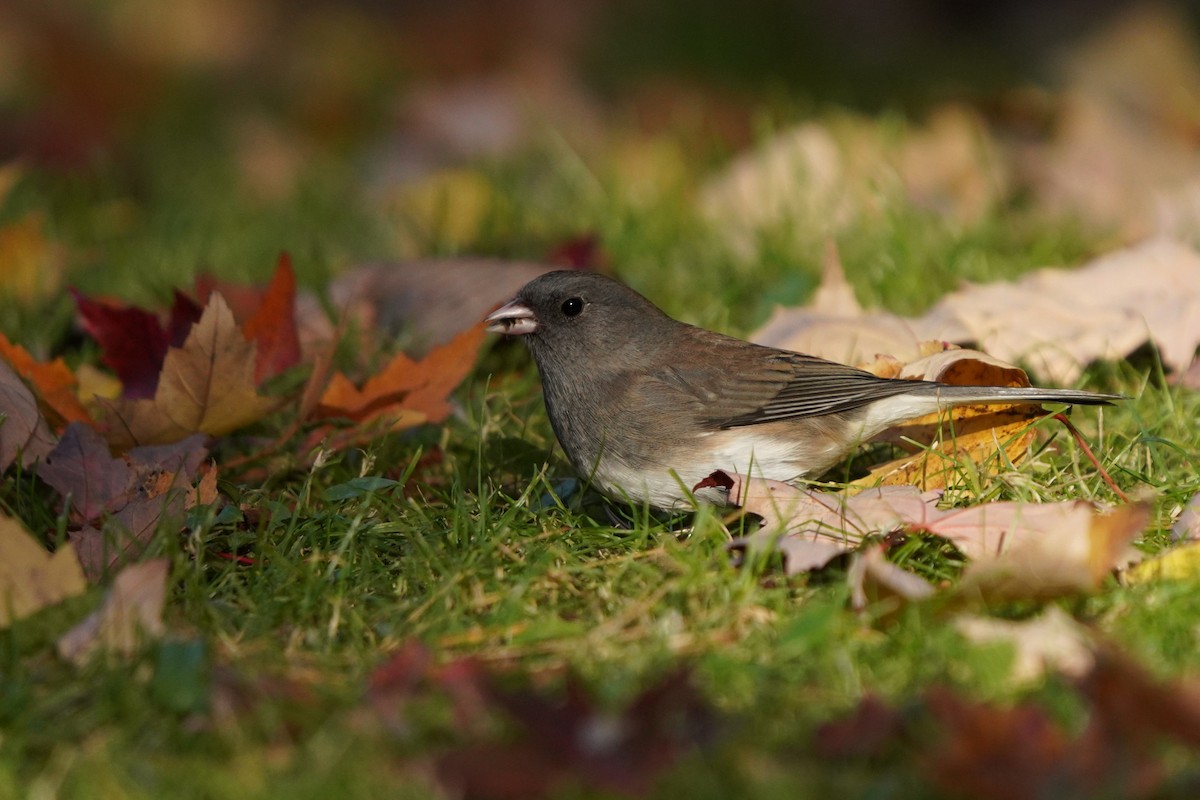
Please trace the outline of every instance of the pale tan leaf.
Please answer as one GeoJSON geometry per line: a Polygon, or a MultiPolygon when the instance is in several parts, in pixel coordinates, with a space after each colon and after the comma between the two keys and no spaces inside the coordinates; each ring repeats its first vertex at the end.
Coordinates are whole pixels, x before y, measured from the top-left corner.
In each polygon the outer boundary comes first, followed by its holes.
{"type": "Polygon", "coordinates": [[[1009,544],[1003,542],[1000,551],[985,547],[983,552],[994,554],[968,564],[957,589],[960,596],[990,602],[1017,599],[1044,599],[1096,590],[1106,575],[1139,559],[1130,544],[1145,528],[1149,520],[1149,504],[1139,503],[1102,513],[1082,502],[1065,507],[1065,519],[1041,535],[1022,535],[1009,544]]]}
{"type": "Polygon", "coordinates": [[[918,602],[932,597],[936,592],[935,587],[923,578],[907,571],[887,560],[882,547],[868,547],[855,555],[847,575],[851,591],[851,606],[858,611],[870,604],[889,599],[897,599],[904,602],[918,602]]]}
{"type": "Polygon", "coordinates": [[[1057,606],[1050,605],[1035,618],[1014,621],[969,615],[958,616],[954,621],[954,628],[968,640],[981,644],[1002,642],[1012,644],[1015,656],[1010,679],[1014,684],[1023,686],[1039,682],[1049,671],[1074,679],[1080,678],[1089,672],[1095,660],[1094,639],[1087,630],[1057,606]]]}
{"type": "Polygon", "coordinates": [[[1005,362],[1026,364],[1045,382],[1068,385],[1076,381],[1089,362],[1123,358],[1148,341],[1155,344],[1169,370],[1186,370],[1200,341],[1200,252],[1175,240],[1157,239],[1101,257],[1075,270],[1042,269],[1015,281],[969,286],[946,296],[921,318],[905,319],[883,313],[836,315],[808,308],[780,310],[751,338],[755,342],[853,363],[870,363],[880,351],[908,362],[920,341],[937,340],[971,344],[1005,362]]]}
{"type": "Polygon", "coordinates": [[[144,641],[160,638],[165,629],[162,620],[169,567],[169,559],[159,558],[125,567],[116,577],[101,606],[57,641],[57,649],[60,657],[81,666],[98,650],[123,658],[133,655],[144,641]]]}
{"type": "Polygon", "coordinates": [[[1200,540],[1200,492],[1192,496],[1181,512],[1173,525],[1171,538],[1176,541],[1185,541],[1200,540]]]}
{"type": "Polygon", "coordinates": [[[0,514],[0,628],[6,628],[11,622],[80,594],[86,589],[86,583],[79,562],[71,545],[64,545],[51,555],[28,534],[19,521],[0,514]]]}

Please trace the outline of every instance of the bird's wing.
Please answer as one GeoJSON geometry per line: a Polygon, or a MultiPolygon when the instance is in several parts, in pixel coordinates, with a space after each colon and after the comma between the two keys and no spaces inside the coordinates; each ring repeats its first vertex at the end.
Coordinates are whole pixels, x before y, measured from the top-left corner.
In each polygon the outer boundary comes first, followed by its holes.
{"type": "Polygon", "coordinates": [[[662,381],[698,397],[701,402],[705,425],[717,428],[731,428],[770,422],[848,412],[862,408],[877,400],[936,385],[918,381],[889,380],[852,367],[805,355],[763,348],[766,352],[739,352],[741,363],[687,370],[676,365],[666,368],[662,381]]]}

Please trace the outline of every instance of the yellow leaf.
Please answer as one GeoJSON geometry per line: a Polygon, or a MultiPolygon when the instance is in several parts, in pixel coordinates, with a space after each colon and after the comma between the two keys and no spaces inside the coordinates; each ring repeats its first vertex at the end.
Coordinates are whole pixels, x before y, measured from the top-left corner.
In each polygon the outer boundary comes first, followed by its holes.
{"type": "Polygon", "coordinates": [[[457,247],[466,247],[476,239],[494,199],[491,183],[481,172],[464,169],[451,169],[437,172],[404,189],[396,198],[395,209],[401,219],[402,230],[409,233],[406,243],[415,251],[424,251],[431,240],[457,247]]]}
{"type": "Polygon", "coordinates": [[[65,545],[53,554],[49,553],[29,535],[19,521],[0,514],[0,628],[6,627],[14,620],[20,619],[81,593],[87,588],[82,570],[71,545],[65,545]]]}
{"type": "Polygon", "coordinates": [[[78,382],[77,391],[77,396],[86,406],[92,404],[96,398],[113,399],[120,396],[122,389],[121,381],[91,364],[83,363],[76,369],[75,374],[78,382]]]}
{"type": "Polygon", "coordinates": [[[260,419],[276,407],[278,401],[257,394],[255,379],[255,344],[247,341],[228,306],[220,294],[213,292],[199,321],[194,325],[182,347],[169,349],[165,359],[154,399],[100,401],[109,413],[109,440],[117,447],[174,442],[194,433],[223,435],[260,419]]]}
{"type": "Polygon", "coordinates": [[[1017,405],[962,406],[953,410],[953,420],[925,417],[892,429],[888,438],[905,439],[920,442],[932,442],[927,450],[877,466],[866,476],[850,483],[858,489],[881,485],[913,485],[925,490],[953,487],[962,481],[964,465],[971,462],[979,472],[991,475],[1023,460],[1035,435],[1030,423],[1046,414],[1039,406],[1017,405]]]}
{"type": "MultiPolygon", "coordinates": [[[[1023,460],[1034,438],[1031,424],[1046,414],[1040,405],[1008,404],[981,404],[956,407],[946,412],[932,414],[903,423],[884,432],[876,440],[911,447],[911,441],[929,445],[914,455],[876,466],[868,476],[855,481],[850,485],[860,488],[881,485],[915,485],[926,491],[956,486],[963,478],[962,466],[969,463],[984,474],[995,474],[1023,460]]],[[[957,385],[1029,387],[1028,378],[1022,370],[975,351],[942,347],[901,368],[897,376],[937,381],[957,385]]]]}
{"type": "Polygon", "coordinates": [[[1129,585],[1139,585],[1162,580],[1183,580],[1194,579],[1200,575],[1200,541],[1194,541],[1175,548],[1143,562],[1129,569],[1124,575],[1123,581],[1129,585]]]}
{"type": "Polygon", "coordinates": [[[0,296],[10,296],[25,302],[40,298],[53,293],[59,289],[62,261],[60,249],[44,236],[42,217],[37,214],[32,214],[0,227],[0,296]]]}

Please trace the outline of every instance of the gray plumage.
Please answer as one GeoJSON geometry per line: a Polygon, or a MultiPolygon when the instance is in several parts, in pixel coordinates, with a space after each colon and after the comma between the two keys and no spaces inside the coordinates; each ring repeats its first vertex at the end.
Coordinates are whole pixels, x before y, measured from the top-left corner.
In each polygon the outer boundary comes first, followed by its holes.
{"type": "Polygon", "coordinates": [[[955,386],[932,382],[882,378],[856,368],[799,353],[761,346],[673,320],[641,295],[621,283],[594,273],[561,270],[540,276],[523,287],[513,301],[490,316],[490,331],[524,336],[540,372],[549,418],[561,445],[575,467],[611,495],[666,508],[685,504],[692,485],[719,468],[788,481],[823,473],[858,444],[894,424],[958,404],[1008,402],[1086,404],[1109,404],[1120,396],[1065,389],[955,386]]]}

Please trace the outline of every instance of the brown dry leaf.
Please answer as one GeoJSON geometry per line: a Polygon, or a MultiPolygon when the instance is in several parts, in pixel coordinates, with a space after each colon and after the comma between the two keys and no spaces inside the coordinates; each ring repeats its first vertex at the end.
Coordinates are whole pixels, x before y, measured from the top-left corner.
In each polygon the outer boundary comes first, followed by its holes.
{"type": "Polygon", "coordinates": [[[0,359],[0,473],[20,458],[22,465],[30,465],[50,452],[55,447],[55,438],[41,414],[34,396],[18,375],[5,360],[0,359]]]}
{"type": "Polygon", "coordinates": [[[63,259],[61,249],[46,239],[41,214],[34,213],[0,227],[0,296],[8,296],[25,303],[51,295],[60,289],[63,259]]]}
{"type": "Polygon", "coordinates": [[[935,495],[922,496],[914,487],[891,486],[868,490],[851,497],[838,494],[801,489],[788,483],[722,472],[714,474],[711,486],[721,486],[727,493],[726,500],[763,519],[760,530],[749,536],[730,543],[730,549],[750,551],[774,550],[783,554],[786,575],[791,576],[823,567],[833,559],[858,547],[867,535],[895,530],[911,519],[926,519],[926,507],[937,500],[935,495]]]}
{"type": "Polygon", "coordinates": [[[159,558],[125,567],[116,577],[100,608],[58,639],[57,648],[60,657],[82,667],[97,649],[121,658],[127,658],[137,652],[139,646],[146,641],[161,637],[165,629],[162,621],[169,567],[169,559],[159,558]]]}
{"type": "Polygon", "coordinates": [[[107,444],[99,432],[87,425],[75,423],[69,426],[56,446],[37,467],[38,476],[65,498],[69,498],[77,517],[87,520],[97,518],[109,510],[115,510],[126,503],[134,481],[133,471],[125,460],[112,458],[107,444]]]}
{"type": "MultiPolygon", "coordinates": [[[[984,552],[995,553],[994,557],[979,559],[968,565],[956,590],[958,595],[966,599],[982,599],[989,602],[1017,599],[1040,599],[1093,591],[1114,570],[1136,562],[1140,556],[1131,547],[1132,541],[1145,530],[1150,518],[1150,504],[1143,502],[1101,513],[1089,504],[1080,502],[1053,504],[1042,535],[1023,535],[998,543],[1003,549],[993,549],[984,544],[984,552]]],[[[1020,521],[1023,525],[1029,522],[1027,506],[1020,521]]],[[[938,530],[940,534],[952,538],[947,532],[938,530]]],[[[1037,531],[1036,526],[1028,528],[1029,532],[1037,531]]]]}
{"type": "Polygon", "coordinates": [[[485,325],[479,323],[459,334],[448,344],[433,349],[418,362],[401,352],[374,377],[370,378],[360,391],[342,373],[335,373],[315,413],[321,418],[347,418],[361,423],[385,421],[393,431],[427,422],[440,422],[450,415],[451,408],[447,398],[474,366],[476,355],[485,338],[485,325]]]}
{"type": "Polygon", "coordinates": [[[279,401],[258,395],[254,378],[256,361],[254,344],[246,339],[221,295],[213,292],[200,319],[190,331],[182,347],[169,349],[154,397],[149,400],[118,399],[101,403],[107,414],[109,441],[116,447],[174,442],[198,432],[214,435],[222,435],[259,420],[277,407],[279,401]]]}
{"type": "Polygon", "coordinates": [[[31,383],[36,389],[44,411],[49,412],[61,424],[77,421],[90,422],[91,418],[78,398],[76,378],[61,357],[49,363],[39,362],[21,345],[12,342],[0,332],[0,359],[6,360],[15,371],[31,383]]]}
{"type": "MultiPolygon", "coordinates": [[[[1094,590],[1108,573],[1138,560],[1129,543],[1147,527],[1150,506],[1144,502],[1103,512],[1085,501],[1038,504],[998,502],[956,509],[938,509],[938,492],[920,492],[913,486],[885,486],[850,495],[803,490],[786,483],[717,472],[698,487],[702,492],[718,486],[727,490],[727,500],[764,519],[764,527],[750,536],[730,543],[731,550],[773,550],[784,554],[787,575],[822,567],[833,558],[857,547],[867,536],[898,531],[934,535],[947,539],[971,560],[957,591],[963,599],[1043,598],[1094,590]]],[[[888,574],[900,585],[907,579],[888,574]]]]}
{"type": "Polygon", "coordinates": [[[203,435],[195,435],[170,445],[144,446],[132,449],[120,459],[109,459],[107,469],[126,476],[125,484],[106,486],[92,497],[94,507],[102,500],[105,515],[86,517],[76,497],[87,489],[94,489],[99,485],[92,473],[103,467],[104,455],[96,453],[81,459],[73,448],[64,449],[57,488],[70,492],[77,510],[73,517],[78,522],[81,516],[85,525],[69,533],[70,541],[75,545],[85,573],[89,579],[96,580],[118,562],[137,557],[158,530],[177,530],[186,511],[198,504],[211,504],[219,500],[216,488],[217,468],[204,463],[208,453],[203,435]]]}
{"type": "MultiPolygon", "coordinates": [[[[1156,239],[1101,257],[1075,270],[1045,269],[1026,274],[1016,281],[968,286],[943,298],[922,318],[905,319],[881,313],[871,315],[830,313],[819,307],[777,310],[767,324],[750,338],[755,342],[853,363],[870,363],[878,352],[876,343],[891,338],[898,342],[891,355],[904,358],[920,341],[936,340],[972,345],[1005,362],[1026,364],[1045,381],[1066,385],[1076,382],[1086,365],[1096,360],[1121,359],[1148,341],[1155,343],[1167,368],[1183,371],[1190,364],[1200,339],[1200,254],[1194,248],[1172,240],[1156,239]]],[[[845,280],[828,271],[826,280],[845,280]]]]}
{"type": "Polygon", "coordinates": [[[842,363],[868,364],[882,354],[904,362],[912,361],[920,356],[920,337],[904,319],[886,312],[866,312],[860,305],[845,275],[838,251],[832,240],[827,240],[824,253],[822,280],[809,304],[802,308],[777,308],[767,322],[751,337],[755,342],[815,355],[842,363]]]}
{"type": "Polygon", "coordinates": [[[1050,671],[1072,678],[1083,677],[1094,665],[1094,643],[1092,635],[1081,625],[1060,608],[1051,605],[1034,618],[1016,621],[969,615],[958,616],[954,621],[954,628],[967,639],[978,644],[1002,642],[1012,644],[1015,656],[1010,677],[1012,684],[1025,685],[1037,683],[1050,671]]]}
{"type": "Polygon", "coordinates": [[[51,554],[33,539],[18,520],[0,514],[0,628],[7,628],[12,622],[82,593],[87,586],[78,560],[71,545],[67,544],[51,554]]]}
{"type": "Polygon", "coordinates": [[[978,113],[961,105],[946,105],[934,111],[925,123],[898,132],[867,118],[846,114],[819,122],[806,122],[774,136],[733,161],[703,185],[699,199],[700,211],[723,236],[736,254],[749,258],[755,253],[763,233],[782,233],[803,241],[838,233],[857,221],[882,215],[890,208],[915,204],[968,224],[978,220],[1008,193],[1007,167],[978,113]]]}
{"type": "Polygon", "coordinates": [[[837,141],[828,128],[810,121],[778,134],[749,153],[736,158],[703,186],[699,198],[700,212],[719,229],[735,252],[748,260],[756,252],[759,235],[763,230],[776,229],[793,220],[801,220],[818,234],[829,235],[849,225],[860,211],[843,188],[846,184],[846,168],[837,141]]]}
{"type": "Polygon", "coordinates": [[[113,458],[103,437],[89,426],[74,422],[67,429],[56,447],[38,466],[38,476],[71,502],[76,520],[96,520],[106,513],[117,512],[131,502],[156,498],[175,488],[185,488],[193,492],[192,484],[208,454],[204,435],[195,435],[174,444],[134,448],[119,458],[113,458]]]}
{"type": "MultiPolygon", "coordinates": [[[[877,466],[866,476],[852,482],[852,486],[911,485],[930,490],[957,486],[964,478],[963,466],[969,463],[975,473],[996,474],[1023,460],[1035,436],[1031,423],[1046,415],[1040,405],[1006,404],[980,404],[956,407],[949,411],[917,418],[884,431],[875,440],[906,446],[914,442],[921,448],[913,455],[877,466]]],[[[906,379],[931,380],[956,385],[1027,387],[1031,384],[1022,370],[973,350],[947,349],[905,365],[895,377],[906,379]]]]}
{"type": "Polygon", "coordinates": [[[1200,540],[1200,493],[1196,493],[1189,499],[1188,503],[1184,506],[1172,527],[1171,540],[1176,541],[1187,541],[1200,540]]]}
{"type": "Polygon", "coordinates": [[[916,206],[969,225],[977,223],[1009,194],[1010,168],[992,139],[986,122],[975,109],[955,104],[947,104],[933,110],[923,127],[912,132],[902,141],[898,152],[892,156],[909,200],[916,206]]]}
{"type": "Polygon", "coordinates": [[[1166,3],[1137,3],[1128,5],[1065,55],[1065,95],[1057,100],[1058,111],[1052,139],[1017,149],[1015,162],[1039,209],[1082,221],[1101,231],[1115,231],[1123,241],[1134,242],[1156,235],[1170,235],[1193,241],[1200,228],[1200,153],[1196,149],[1197,99],[1200,94],[1200,52],[1182,10],[1166,3]]]}
{"type": "Polygon", "coordinates": [[[851,592],[850,604],[856,611],[886,599],[897,599],[904,602],[918,602],[929,599],[936,593],[936,588],[923,578],[888,561],[883,546],[867,548],[855,555],[847,574],[851,592]]]}

